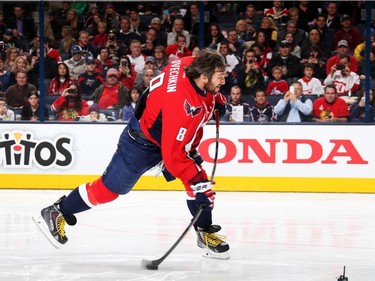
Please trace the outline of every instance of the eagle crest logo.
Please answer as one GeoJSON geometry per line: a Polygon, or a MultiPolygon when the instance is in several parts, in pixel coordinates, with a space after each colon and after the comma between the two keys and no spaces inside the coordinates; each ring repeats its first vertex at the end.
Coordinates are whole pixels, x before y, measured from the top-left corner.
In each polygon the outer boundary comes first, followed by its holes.
{"type": "Polygon", "coordinates": [[[202,112],[202,106],[198,107],[197,107],[190,105],[190,104],[186,99],[184,103],[184,108],[187,115],[192,115],[190,116],[194,117],[198,115],[202,112]]]}

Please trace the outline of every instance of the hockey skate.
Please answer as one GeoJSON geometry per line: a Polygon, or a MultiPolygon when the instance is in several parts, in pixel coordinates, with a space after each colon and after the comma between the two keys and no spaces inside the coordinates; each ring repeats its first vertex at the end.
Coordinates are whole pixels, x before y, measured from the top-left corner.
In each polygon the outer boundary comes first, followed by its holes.
{"type": "Polygon", "coordinates": [[[203,249],[202,256],[207,258],[222,259],[226,260],[230,258],[229,253],[229,245],[224,241],[225,237],[216,233],[222,228],[218,225],[212,225],[208,228],[204,229],[196,228],[197,236],[198,236],[197,243],[198,246],[203,249]]]}
{"type": "Polygon", "coordinates": [[[54,247],[59,248],[68,241],[68,239],[65,233],[65,225],[66,221],[69,225],[73,225],[76,223],[76,219],[74,216],[64,217],[62,213],[60,212],[59,207],[60,202],[66,198],[63,195],[57,202],[52,205],[42,209],[40,215],[34,216],[33,215],[33,219],[39,228],[46,237],[54,247]],[[68,219],[68,221],[65,220],[68,219]]]}

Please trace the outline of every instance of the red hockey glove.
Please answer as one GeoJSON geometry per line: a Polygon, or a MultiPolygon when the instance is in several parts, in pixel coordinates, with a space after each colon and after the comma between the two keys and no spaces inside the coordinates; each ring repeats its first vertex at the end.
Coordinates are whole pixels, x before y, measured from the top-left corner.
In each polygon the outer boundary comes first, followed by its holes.
{"type": "MultiPolygon", "coordinates": [[[[217,93],[215,96],[215,110],[219,110],[219,114],[220,118],[224,116],[226,112],[226,105],[227,101],[226,97],[222,94],[221,93],[217,93]]],[[[215,116],[214,117],[215,119],[215,116]]]]}
{"type": "Polygon", "coordinates": [[[203,180],[191,186],[195,196],[195,201],[198,206],[202,204],[203,204],[204,207],[208,207],[212,209],[214,208],[215,192],[213,192],[211,188],[212,186],[211,182],[207,180],[203,180]]]}

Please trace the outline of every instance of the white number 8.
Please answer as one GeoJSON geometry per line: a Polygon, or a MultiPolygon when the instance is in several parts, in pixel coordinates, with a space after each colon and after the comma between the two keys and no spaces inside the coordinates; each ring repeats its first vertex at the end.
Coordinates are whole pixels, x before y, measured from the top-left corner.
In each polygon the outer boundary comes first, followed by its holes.
{"type": "Polygon", "coordinates": [[[187,131],[186,128],[181,127],[179,130],[179,131],[176,137],[176,140],[181,141],[183,140],[185,136],[187,131]]]}

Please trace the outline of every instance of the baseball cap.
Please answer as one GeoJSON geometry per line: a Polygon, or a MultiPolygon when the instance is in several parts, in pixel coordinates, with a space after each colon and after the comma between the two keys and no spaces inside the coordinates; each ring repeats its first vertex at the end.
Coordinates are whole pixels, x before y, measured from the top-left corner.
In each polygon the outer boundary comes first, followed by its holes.
{"type": "Polygon", "coordinates": [[[118,71],[114,68],[110,68],[107,72],[107,77],[114,76],[116,76],[118,79],[119,75],[118,71]]]}
{"type": "Polygon", "coordinates": [[[338,43],[337,47],[338,45],[338,47],[343,46],[348,47],[348,42],[345,40],[340,40],[338,43]]]}
{"type": "Polygon", "coordinates": [[[286,47],[290,47],[290,43],[286,40],[282,40],[280,43],[280,47],[282,48],[286,47]]]}
{"type": "Polygon", "coordinates": [[[351,19],[350,15],[346,14],[344,14],[343,16],[342,14],[341,21],[350,20],[351,20],[351,19]]]}
{"type": "Polygon", "coordinates": [[[96,63],[94,62],[96,62],[94,57],[93,56],[90,56],[86,57],[86,64],[96,63]]]}
{"type": "Polygon", "coordinates": [[[71,49],[72,54],[75,54],[82,53],[82,48],[78,45],[74,45],[71,49]]]}
{"type": "Polygon", "coordinates": [[[98,113],[100,113],[100,109],[99,105],[94,103],[95,104],[92,104],[89,108],[89,112],[93,112],[94,111],[98,113]]]}
{"type": "Polygon", "coordinates": [[[151,62],[151,63],[155,64],[156,62],[154,57],[153,56],[149,56],[145,59],[145,63],[151,62]]]}

